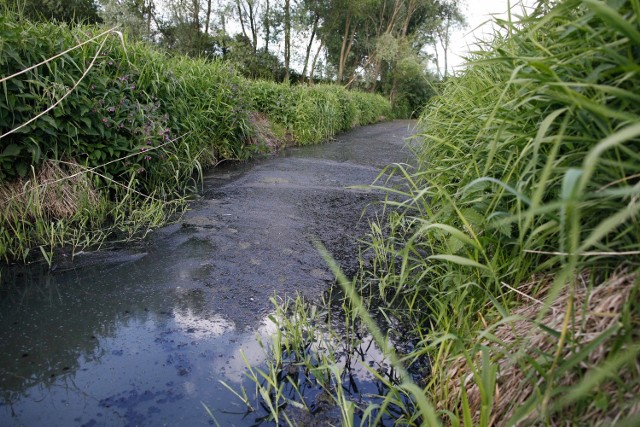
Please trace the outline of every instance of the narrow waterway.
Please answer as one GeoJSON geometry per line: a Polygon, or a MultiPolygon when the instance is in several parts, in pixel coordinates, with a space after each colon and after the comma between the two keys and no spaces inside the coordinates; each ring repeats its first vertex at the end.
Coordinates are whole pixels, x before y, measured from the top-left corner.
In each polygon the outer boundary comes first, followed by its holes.
{"type": "Polygon", "coordinates": [[[357,268],[358,239],[368,231],[367,220],[379,212],[380,193],[355,186],[371,184],[386,164],[407,161],[406,138],[410,136],[415,122],[397,121],[355,129],[324,145],[290,148],[280,155],[244,164],[220,167],[205,175],[203,196],[178,223],[162,228],[134,247],[78,255],[73,261],[61,259],[52,272],[44,265],[15,268],[3,267],[0,288],[0,426],[135,426],[189,426],[214,424],[202,405],[207,405],[220,425],[252,425],[256,421],[241,401],[221,384],[221,380],[238,390],[243,383],[249,391],[251,387],[244,378],[246,363],[259,367],[265,358],[256,336],[266,342],[274,327],[268,319],[273,307],[270,297],[300,294],[317,302],[334,279],[310,241],[318,237],[348,272],[357,268]]]}

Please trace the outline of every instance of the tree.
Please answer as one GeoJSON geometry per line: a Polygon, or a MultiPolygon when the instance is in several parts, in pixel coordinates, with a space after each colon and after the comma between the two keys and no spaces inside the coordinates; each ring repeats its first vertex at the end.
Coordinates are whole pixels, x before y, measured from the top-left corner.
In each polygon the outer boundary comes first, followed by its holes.
{"type": "Polygon", "coordinates": [[[437,6],[437,24],[434,29],[433,43],[436,57],[436,66],[441,77],[447,78],[448,73],[448,52],[452,30],[459,26],[464,25],[465,19],[459,8],[459,2],[455,0],[441,0],[437,6]],[[440,71],[438,56],[438,45],[442,49],[444,62],[444,71],[440,71]]]}
{"type": "Polygon", "coordinates": [[[314,56],[315,61],[309,62],[311,58],[311,53],[313,46],[317,41],[318,31],[323,17],[327,15],[326,11],[329,3],[325,0],[301,0],[295,10],[294,19],[301,28],[309,31],[309,37],[306,45],[303,63],[303,69],[300,83],[304,83],[308,72],[311,80],[312,73],[319,54],[319,49],[314,56]]]}
{"type": "Polygon", "coordinates": [[[211,37],[203,30],[200,19],[200,15],[203,9],[200,0],[168,0],[163,4],[169,13],[168,17],[164,19],[157,18],[157,24],[160,35],[160,45],[168,49],[191,56],[203,56],[209,48],[211,43],[211,37]]]}
{"type": "Polygon", "coordinates": [[[269,45],[271,34],[272,17],[271,16],[271,7],[270,0],[265,0],[264,12],[262,20],[264,29],[264,34],[265,34],[264,38],[265,50],[267,53],[269,50],[269,45]]]}
{"type": "Polygon", "coordinates": [[[288,83],[290,76],[290,70],[291,48],[291,5],[290,0],[284,0],[284,33],[285,31],[284,40],[284,58],[285,76],[284,81],[288,83]]]}
{"type": "Polygon", "coordinates": [[[242,33],[245,37],[247,39],[251,41],[251,45],[254,55],[257,51],[259,17],[258,12],[259,0],[235,0],[237,16],[240,22],[242,33]],[[247,32],[247,28],[249,29],[249,33],[247,32]]]}
{"type": "Polygon", "coordinates": [[[154,0],[100,0],[101,9],[100,15],[104,23],[110,26],[118,25],[130,36],[136,39],[141,39],[143,38],[152,39],[153,35],[152,26],[152,22],[156,23],[155,13],[156,7],[154,0]]]}
{"type": "Polygon", "coordinates": [[[205,18],[205,26],[204,31],[205,35],[209,35],[210,26],[211,22],[212,6],[212,0],[207,0],[207,6],[205,18]]]}
{"type": "Polygon", "coordinates": [[[362,55],[352,55],[354,46],[365,39],[356,36],[362,29],[367,21],[366,13],[371,11],[371,6],[378,0],[328,0],[323,12],[322,22],[318,29],[318,34],[322,42],[326,47],[329,60],[337,67],[336,81],[340,82],[344,80],[347,69],[350,65],[354,67],[362,55]]]}

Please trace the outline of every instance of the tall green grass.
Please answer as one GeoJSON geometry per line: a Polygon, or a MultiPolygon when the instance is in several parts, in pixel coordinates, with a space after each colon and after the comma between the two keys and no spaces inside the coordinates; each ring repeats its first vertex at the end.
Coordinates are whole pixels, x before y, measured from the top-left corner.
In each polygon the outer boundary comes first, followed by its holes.
{"type": "Polygon", "coordinates": [[[347,90],[337,85],[292,86],[263,81],[251,82],[250,96],[254,109],[265,114],[281,134],[289,134],[296,141],[302,144],[313,144],[332,137],[339,132],[345,131],[359,125],[366,125],[382,120],[392,118],[390,102],[380,95],[347,90]]]}
{"type": "MultiPolygon", "coordinates": [[[[635,366],[640,352],[638,289],[640,258],[640,97],[640,37],[638,1],[569,0],[557,2],[542,2],[519,22],[501,21],[494,42],[479,47],[462,73],[447,82],[422,115],[416,153],[418,167],[388,167],[375,186],[388,192],[385,221],[373,224],[367,250],[371,260],[352,284],[341,278],[347,297],[344,310],[358,314],[376,335],[371,317],[387,322],[377,340],[398,372],[424,356],[430,359],[431,373],[419,387],[402,374],[397,382],[387,381],[385,386],[398,392],[387,394],[381,407],[406,407],[401,423],[409,425],[434,425],[436,417],[448,425],[570,424],[635,425],[640,421],[640,376],[635,366]],[[406,341],[417,343],[407,350],[406,341]]],[[[365,404],[358,405],[361,413],[371,413],[365,404]]]]}

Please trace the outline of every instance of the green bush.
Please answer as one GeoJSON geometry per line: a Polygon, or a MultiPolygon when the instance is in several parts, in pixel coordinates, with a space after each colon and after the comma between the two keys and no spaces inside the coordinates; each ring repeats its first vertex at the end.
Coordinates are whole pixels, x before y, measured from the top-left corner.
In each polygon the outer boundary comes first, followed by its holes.
{"type": "Polygon", "coordinates": [[[295,107],[297,102],[295,87],[270,81],[259,80],[248,83],[250,87],[249,91],[252,108],[266,115],[271,122],[276,123],[290,129],[295,120],[295,107]]]}
{"type": "Polygon", "coordinates": [[[640,87],[638,2],[626,1],[568,0],[560,2],[539,2],[536,12],[518,25],[502,21],[503,31],[480,50],[459,76],[449,79],[421,116],[416,170],[395,169],[405,185],[394,188],[386,231],[374,227],[371,251],[376,254],[371,271],[363,273],[364,294],[381,298],[385,316],[403,320],[408,330],[419,343],[405,361],[429,355],[433,374],[426,389],[449,424],[479,425],[532,423],[561,424],[605,423],[634,414],[624,395],[634,395],[640,383],[632,361],[638,358],[638,300],[623,298],[608,309],[617,320],[606,330],[594,328],[593,307],[601,302],[583,298],[616,291],[638,293],[640,258],[640,188],[637,181],[640,174],[640,87]],[[499,397],[498,390],[515,398],[499,397]]]}
{"type": "MultiPolygon", "coordinates": [[[[106,35],[99,39],[46,64],[4,82],[5,92],[0,102],[0,128],[4,137],[0,141],[2,160],[0,167],[0,179],[26,175],[32,165],[36,166],[49,157],[73,158],[90,166],[131,154],[141,140],[127,136],[120,126],[126,122],[127,133],[134,128],[143,126],[145,110],[152,110],[152,102],[133,90],[128,64],[121,65],[122,58],[118,49],[118,40],[112,36],[106,35]],[[59,107],[12,133],[7,132],[24,124],[52,105],[70,89],[95,58],[92,71],[70,94],[59,107]],[[100,41],[105,42],[100,50],[100,41]]],[[[86,40],[95,34],[89,29],[69,29],[63,26],[48,24],[33,25],[25,21],[17,21],[3,15],[0,19],[0,30],[3,35],[0,60],[3,69],[10,75],[57,54],[76,44],[76,37],[86,40]]],[[[130,160],[133,170],[143,161],[144,155],[130,160]]]]}
{"type": "Polygon", "coordinates": [[[354,91],[350,91],[336,85],[291,86],[265,81],[250,82],[250,94],[252,107],[266,115],[273,123],[284,126],[297,142],[303,144],[316,143],[332,137],[339,132],[347,130],[357,125],[374,123],[380,120],[391,116],[391,110],[389,102],[381,96],[354,91]]]}
{"type": "MultiPolygon", "coordinates": [[[[110,33],[28,72],[6,81],[5,95],[0,102],[0,124],[3,134],[30,120],[73,88],[60,105],[41,117],[1,140],[0,178],[5,179],[25,175],[32,165],[36,166],[47,158],[72,159],[89,167],[105,166],[103,171],[108,177],[123,182],[136,181],[139,187],[153,192],[154,187],[179,173],[189,175],[197,161],[205,165],[224,158],[245,158],[253,152],[245,143],[249,134],[247,88],[246,82],[223,63],[169,57],[142,44],[126,44],[114,33],[110,33]],[[86,76],[79,81],[86,69],[86,76]]],[[[33,24],[3,16],[0,20],[3,42],[0,62],[10,75],[48,58],[98,34],[96,27],[68,27],[51,24],[33,24]]]]}

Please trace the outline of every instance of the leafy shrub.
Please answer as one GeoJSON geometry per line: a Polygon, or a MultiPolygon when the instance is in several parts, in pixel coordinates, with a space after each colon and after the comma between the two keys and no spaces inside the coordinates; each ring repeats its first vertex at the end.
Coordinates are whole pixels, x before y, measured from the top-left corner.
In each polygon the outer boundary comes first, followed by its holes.
{"type": "Polygon", "coordinates": [[[364,294],[382,297],[386,316],[402,319],[420,343],[404,360],[429,355],[433,374],[426,389],[450,424],[608,424],[613,418],[632,424],[637,421],[637,411],[625,396],[636,396],[640,384],[635,365],[640,349],[638,342],[638,299],[624,296],[638,294],[640,258],[640,186],[640,106],[637,93],[640,86],[638,2],[627,1],[568,0],[560,2],[540,2],[534,13],[518,25],[502,21],[504,31],[479,51],[461,75],[449,79],[421,116],[416,172],[396,168],[404,184],[389,191],[395,196],[388,203],[395,209],[388,219],[386,235],[374,227],[372,250],[376,255],[371,272],[365,272],[364,294]],[[600,315],[617,319],[604,326],[593,318],[600,315]],[[605,315],[594,306],[607,307],[605,315]]]}
{"type": "Polygon", "coordinates": [[[394,117],[389,100],[378,94],[372,94],[355,91],[353,91],[352,96],[356,105],[358,124],[362,125],[371,124],[386,119],[394,117]]]}
{"type": "MultiPolygon", "coordinates": [[[[222,158],[245,158],[253,151],[244,145],[249,131],[246,97],[246,81],[223,63],[171,58],[142,44],[124,44],[114,33],[110,33],[22,75],[7,80],[5,97],[0,101],[0,127],[4,134],[28,121],[69,92],[64,101],[50,112],[3,138],[0,144],[1,162],[0,175],[2,179],[25,175],[32,165],[36,166],[46,158],[72,158],[88,167],[106,165],[104,172],[108,178],[129,183],[132,179],[141,187],[151,192],[157,183],[178,175],[190,174],[196,162],[210,164],[222,158]],[[169,142],[179,136],[177,143],[169,142]]],[[[98,34],[96,27],[69,28],[51,24],[32,24],[5,16],[0,19],[4,40],[0,62],[10,75],[48,58],[98,34]]]]}
{"type": "Polygon", "coordinates": [[[391,111],[389,102],[379,95],[347,90],[339,86],[334,85],[292,86],[265,81],[250,82],[250,92],[252,107],[265,114],[273,122],[284,126],[293,135],[294,139],[303,144],[314,143],[333,137],[336,133],[347,130],[357,125],[374,123],[381,119],[390,117],[391,111]]]}
{"type": "Polygon", "coordinates": [[[286,128],[289,128],[295,120],[296,92],[295,87],[270,81],[258,80],[250,83],[250,94],[252,106],[255,110],[263,113],[273,122],[282,125],[286,128]]]}

